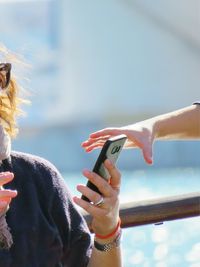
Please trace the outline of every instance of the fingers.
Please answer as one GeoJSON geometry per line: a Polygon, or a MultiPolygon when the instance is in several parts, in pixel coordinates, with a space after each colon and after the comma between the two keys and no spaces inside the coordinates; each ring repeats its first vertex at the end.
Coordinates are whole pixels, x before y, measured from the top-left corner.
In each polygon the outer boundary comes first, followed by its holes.
{"type": "Polygon", "coordinates": [[[108,160],[107,159],[104,163],[111,177],[110,182],[106,181],[101,177],[93,172],[86,170],[82,173],[88,178],[90,182],[97,186],[102,195],[83,185],[78,185],[77,190],[83,194],[93,202],[92,204],[78,197],[74,197],[74,202],[82,208],[92,216],[92,228],[94,232],[102,235],[106,235],[115,229],[119,216],[119,197],[120,177],[120,173],[116,168],[113,163],[108,160]],[[100,206],[96,206],[94,203],[98,203],[103,196],[103,202],[100,206]]]}
{"type": "Polygon", "coordinates": [[[74,202],[79,206],[85,210],[87,212],[93,217],[100,217],[105,216],[107,212],[106,209],[103,209],[99,207],[93,205],[93,204],[83,200],[83,199],[77,197],[73,197],[74,202]]]}
{"type": "Polygon", "coordinates": [[[139,131],[140,132],[136,131],[135,130],[133,135],[133,130],[127,130],[125,132],[128,138],[128,141],[126,145],[128,147],[132,147],[130,148],[136,147],[140,148],[142,150],[143,156],[146,162],[146,163],[151,164],[153,163],[152,155],[153,157],[152,148],[152,134],[147,130],[143,130],[143,132],[139,131]]]}
{"type": "Polygon", "coordinates": [[[10,172],[1,172],[0,175],[0,209],[0,213],[5,212],[6,212],[9,207],[10,202],[11,204],[12,199],[16,197],[17,195],[17,191],[14,190],[4,189],[3,186],[4,185],[8,183],[13,180],[14,176],[14,174],[10,172]]]}
{"type": "Polygon", "coordinates": [[[151,138],[151,136],[147,136],[149,137],[143,138],[141,148],[143,155],[144,158],[147,164],[152,164],[153,162],[153,142],[151,138]]]}
{"type": "Polygon", "coordinates": [[[153,140],[154,138],[152,134],[152,129],[151,127],[147,128],[142,125],[138,124],[134,124],[136,125],[131,125],[123,127],[115,128],[106,128],[91,134],[89,139],[82,143],[82,147],[84,148],[86,152],[89,152],[95,149],[102,147],[108,138],[121,134],[125,134],[127,137],[127,139],[125,143],[124,148],[133,148],[137,147],[141,149],[143,154],[143,156],[147,164],[151,164],[153,163],[152,154],[153,156],[152,150],[153,140]]]}
{"type": "Polygon", "coordinates": [[[121,175],[119,171],[112,162],[111,160],[106,159],[104,163],[104,164],[108,171],[111,177],[110,182],[110,186],[114,189],[118,191],[120,190],[121,179],[121,175]]]}
{"type": "Polygon", "coordinates": [[[102,148],[105,142],[96,142],[92,141],[95,142],[93,144],[86,147],[85,148],[86,153],[87,152],[91,152],[93,150],[98,148],[102,148]]]}
{"type": "Polygon", "coordinates": [[[152,152],[152,146],[147,148],[142,149],[143,156],[146,162],[146,163],[151,164],[153,163],[152,152]]]}
{"type": "Polygon", "coordinates": [[[123,133],[121,129],[119,128],[105,128],[103,129],[98,131],[91,134],[90,133],[90,138],[96,138],[104,136],[115,136],[123,133]]]}
{"type": "Polygon", "coordinates": [[[0,190],[0,201],[3,200],[10,199],[8,198],[13,198],[17,196],[17,191],[15,190],[3,189],[5,190],[0,190]]]}
{"type": "Polygon", "coordinates": [[[86,150],[84,151],[89,152],[93,150],[94,149],[101,148],[109,137],[110,136],[105,136],[107,137],[98,138],[92,139],[94,138],[90,138],[82,143],[81,146],[86,150]]]}
{"type": "Polygon", "coordinates": [[[8,206],[14,197],[15,198],[17,195],[17,191],[9,190],[0,190],[0,203],[4,203],[2,204],[3,206],[6,205],[8,206]]]}
{"type": "MultiPolygon", "coordinates": [[[[77,204],[88,212],[92,215],[96,212],[101,214],[100,210],[107,210],[109,213],[111,208],[112,210],[113,206],[115,206],[118,201],[118,197],[120,186],[120,180],[121,176],[119,172],[112,162],[110,160],[106,160],[104,164],[108,171],[111,177],[110,182],[110,184],[100,176],[93,172],[86,170],[83,171],[83,175],[95,185],[99,190],[102,194],[104,198],[104,204],[101,206],[102,208],[95,206],[88,202],[76,197],[74,199],[75,203],[77,204]]],[[[94,203],[98,202],[99,201],[101,197],[99,193],[97,193],[91,189],[83,185],[77,185],[77,190],[88,198],[94,203]]]]}
{"type": "Polygon", "coordinates": [[[94,191],[88,187],[84,185],[79,185],[78,184],[77,189],[82,195],[87,196],[87,197],[91,202],[96,203],[100,200],[101,197],[100,194],[94,191]]]}
{"type": "Polygon", "coordinates": [[[89,139],[83,142],[82,143],[81,145],[84,149],[85,147],[86,152],[89,152],[93,150],[94,149],[102,147],[104,145],[105,141],[111,137],[124,133],[124,130],[119,128],[106,128],[99,131],[95,132],[91,134],[90,133],[89,139]]]}
{"type": "Polygon", "coordinates": [[[97,174],[88,170],[84,170],[83,173],[83,174],[90,182],[94,184],[105,197],[109,197],[111,192],[111,188],[112,189],[109,183],[104,179],[97,174]]]}
{"type": "Polygon", "coordinates": [[[0,213],[3,213],[7,211],[9,207],[9,205],[11,202],[13,198],[17,196],[17,191],[13,190],[0,190],[0,213]]]}
{"type": "Polygon", "coordinates": [[[8,183],[13,180],[14,176],[14,174],[10,172],[1,172],[0,175],[0,186],[4,186],[3,185],[8,183]]]}
{"type": "MultiPolygon", "coordinates": [[[[110,211],[109,202],[109,198],[104,197],[104,204],[99,207],[94,205],[94,203],[98,202],[101,198],[101,195],[98,193],[87,187],[83,185],[78,185],[77,188],[78,191],[82,194],[86,196],[92,203],[86,201],[80,198],[76,197],[73,198],[74,202],[90,214],[94,217],[100,217],[104,216],[110,211]]],[[[100,179],[102,179],[101,177],[100,179]]]]}
{"type": "Polygon", "coordinates": [[[94,142],[98,143],[96,142],[105,142],[109,137],[110,139],[111,135],[105,135],[107,136],[102,136],[95,138],[89,137],[89,139],[83,142],[82,141],[82,145],[81,143],[82,147],[88,146],[94,143],[94,142]]]}

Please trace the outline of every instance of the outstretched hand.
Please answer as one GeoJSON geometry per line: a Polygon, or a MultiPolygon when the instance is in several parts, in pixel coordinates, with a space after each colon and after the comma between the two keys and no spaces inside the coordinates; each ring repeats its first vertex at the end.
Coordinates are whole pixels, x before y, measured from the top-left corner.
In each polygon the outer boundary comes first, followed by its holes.
{"type": "Polygon", "coordinates": [[[145,160],[148,164],[152,164],[153,161],[152,156],[152,147],[154,139],[154,135],[152,126],[150,125],[145,125],[145,127],[140,123],[136,124],[130,125],[124,127],[112,128],[106,128],[93,133],[89,136],[88,140],[87,140],[82,143],[82,147],[84,148],[86,152],[90,152],[94,149],[102,147],[106,141],[108,139],[117,135],[124,134],[127,136],[127,140],[124,146],[126,148],[135,148],[137,147],[141,149],[145,160]]]}

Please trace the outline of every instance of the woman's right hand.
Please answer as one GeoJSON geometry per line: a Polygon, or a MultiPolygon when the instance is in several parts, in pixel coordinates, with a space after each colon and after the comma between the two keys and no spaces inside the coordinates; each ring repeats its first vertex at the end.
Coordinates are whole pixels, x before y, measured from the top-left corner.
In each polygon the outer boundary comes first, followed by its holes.
{"type": "Polygon", "coordinates": [[[106,140],[117,135],[124,134],[127,136],[127,140],[125,144],[125,148],[133,148],[137,147],[141,149],[143,153],[143,156],[145,160],[148,164],[152,164],[153,160],[152,157],[153,151],[152,153],[152,148],[155,136],[154,130],[154,126],[153,122],[149,121],[145,121],[123,127],[113,128],[106,128],[95,132],[91,134],[90,135],[88,139],[82,143],[82,147],[84,148],[86,152],[90,152],[94,149],[102,147],[106,140]]]}
{"type": "Polygon", "coordinates": [[[3,186],[3,185],[8,183],[13,180],[14,176],[14,174],[10,172],[1,172],[0,175],[0,215],[4,214],[9,209],[9,205],[11,202],[13,198],[17,196],[17,191],[15,190],[4,189],[3,186]]]}

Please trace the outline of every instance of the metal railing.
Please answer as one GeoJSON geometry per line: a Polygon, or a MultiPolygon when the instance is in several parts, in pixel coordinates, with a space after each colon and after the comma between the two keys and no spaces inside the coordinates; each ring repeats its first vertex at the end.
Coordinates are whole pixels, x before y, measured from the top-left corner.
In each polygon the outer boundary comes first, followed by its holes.
{"type": "MultiPolygon", "coordinates": [[[[143,201],[135,202],[131,202],[120,205],[120,217],[122,222],[121,227],[125,228],[143,225],[150,224],[159,224],[165,222],[163,221],[168,221],[187,218],[198,216],[200,216],[200,192],[196,192],[198,193],[193,193],[175,196],[162,198],[158,198],[154,200],[143,201]]],[[[83,213],[88,225],[91,232],[92,232],[91,225],[91,216],[85,213],[83,213]]]]}

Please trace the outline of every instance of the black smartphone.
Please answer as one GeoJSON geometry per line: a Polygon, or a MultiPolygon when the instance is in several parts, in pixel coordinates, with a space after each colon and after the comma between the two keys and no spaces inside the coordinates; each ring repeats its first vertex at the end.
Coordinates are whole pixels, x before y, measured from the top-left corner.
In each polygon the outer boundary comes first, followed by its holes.
{"type": "MultiPolygon", "coordinates": [[[[104,179],[108,181],[110,177],[110,176],[107,170],[104,166],[104,162],[107,158],[111,160],[115,164],[117,160],[125,142],[127,138],[125,135],[118,135],[107,140],[102,148],[101,152],[100,153],[94,166],[93,171],[94,172],[101,176],[104,179]]],[[[92,189],[92,190],[101,194],[97,187],[92,183],[89,181],[88,180],[87,185],[88,187],[92,189]]],[[[83,195],[82,194],[81,198],[86,201],[91,202],[88,198],[83,195]]]]}

